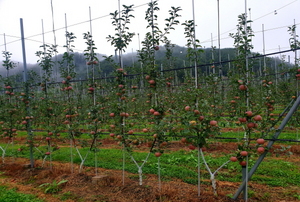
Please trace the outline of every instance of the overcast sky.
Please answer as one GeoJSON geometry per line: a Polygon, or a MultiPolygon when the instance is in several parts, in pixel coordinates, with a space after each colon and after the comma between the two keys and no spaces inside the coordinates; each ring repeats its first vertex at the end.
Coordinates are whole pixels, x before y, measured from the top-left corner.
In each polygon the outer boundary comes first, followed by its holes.
{"type": "MultiPolygon", "coordinates": [[[[43,20],[45,43],[54,44],[53,25],[51,7],[51,0],[0,0],[0,51],[5,51],[4,40],[4,32],[6,37],[6,49],[13,54],[12,59],[15,61],[22,61],[22,56],[20,36],[20,18],[23,19],[26,42],[27,63],[35,63],[38,59],[35,55],[43,41],[42,30],[42,22],[43,20]]],[[[92,28],[93,38],[97,47],[97,52],[108,55],[114,55],[114,49],[106,39],[107,35],[114,35],[114,27],[111,26],[111,18],[108,14],[118,9],[118,0],[102,1],[104,0],[52,0],[56,41],[57,45],[61,47],[65,44],[65,15],[67,20],[67,30],[74,33],[77,38],[74,43],[76,52],[82,52],[86,47],[83,37],[83,33],[90,31],[89,16],[89,7],[91,8],[92,28]]],[[[289,49],[289,40],[288,27],[294,25],[294,20],[298,27],[298,35],[300,32],[299,28],[300,18],[300,0],[247,0],[247,8],[248,16],[252,21],[251,26],[255,33],[255,37],[253,39],[254,51],[263,53],[263,37],[262,26],[264,23],[264,30],[266,53],[276,52],[276,51],[289,49]]],[[[218,0],[195,0],[195,8],[196,38],[199,39],[203,47],[212,47],[211,36],[213,36],[213,45],[218,46],[217,36],[218,32],[218,0]]],[[[233,39],[229,37],[229,33],[235,33],[238,20],[238,15],[245,12],[245,1],[241,0],[219,0],[220,16],[221,48],[229,47],[233,47],[233,39]]],[[[157,14],[159,19],[159,28],[164,29],[164,19],[168,17],[168,12],[171,6],[182,8],[181,14],[180,23],[193,18],[193,13],[192,0],[159,0],[158,3],[160,10],[157,14]]],[[[121,4],[129,5],[133,4],[135,7],[132,13],[135,17],[129,27],[131,32],[139,33],[140,40],[143,40],[146,32],[151,31],[146,29],[147,23],[144,19],[146,9],[148,8],[147,4],[151,0],[120,0],[121,4]]],[[[169,36],[173,43],[182,46],[186,44],[183,26],[176,26],[169,36]]],[[[139,44],[138,35],[136,35],[128,47],[127,52],[135,51],[139,49],[139,44]]],[[[60,48],[58,53],[63,53],[66,49],[60,48]]],[[[1,57],[1,61],[5,59],[1,57]]]]}

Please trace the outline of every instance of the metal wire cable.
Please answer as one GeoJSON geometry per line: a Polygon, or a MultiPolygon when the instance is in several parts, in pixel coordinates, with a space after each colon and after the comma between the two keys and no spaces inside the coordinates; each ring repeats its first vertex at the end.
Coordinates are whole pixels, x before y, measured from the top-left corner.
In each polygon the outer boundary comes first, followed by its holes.
{"type": "MultiPolygon", "coordinates": [[[[90,20],[86,20],[86,21],[79,22],[74,24],[68,25],[68,27],[71,27],[90,22],[90,20]]],[[[63,27],[55,29],[53,28],[53,30],[44,32],[44,34],[49,34],[49,33],[65,29],[65,27],[63,27]]],[[[108,14],[109,15],[105,15],[91,19],[91,21],[98,20],[107,17],[111,16],[108,14]]],[[[292,2],[281,7],[275,10],[277,10],[277,11],[282,9],[294,3],[299,0],[296,0],[292,2]]],[[[9,44],[20,41],[21,40],[20,37],[18,37],[10,35],[5,35],[7,36],[17,38],[19,38],[19,40],[12,41],[5,44],[9,44]]],[[[42,33],[37,34],[33,35],[32,35],[25,38],[26,41],[27,39],[42,35],[42,33]]],[[[132,7],[134,8],[139,8],[149,4],[147,3],[136,6],[132,7]]],[[[285,28],[283,27],[278,27],[274,28],[271,28],[264,31],[276,30],[275,29],[285,28]]],[[[256,19],[254,20],[256,20],[264,17],[271,14],[272,13],[268,13],[256,19]]],[[[235,28],[228,31],[222,33],[221,35],[223,35],[232,31],[236,29],[235,28]]],[[[208,39],[201,42],[199,43],[206,43],[211,41],[211,39],[208,39]]],[[[224,37],[226,38],[222,38],[222,40],[230,38],[231,37],[224,37]]],[[[53,9],[52,1],[51,2],[51,8],[53,9]]],[[[53,10],[52,11],[52,18],[54,17],[53,14],[53,10]]],[[[0,44],[0,46],[4,46],[4,44],[0,44]]],[[[257,33],[261,32],[262,31],[257,31],[257,33]]],[[[53,26],[54,26],[54,19],[53,21],[53,26]]],[[[0,36],[3,36],[3,34],[0,34],[0,36]]],[[[216,36],[212,37],[214,38],[218,37],[216,36]]],[[[299,23],[295,25],[299,25],[300,23],[299,23]]],[[[215,40],[217,40],[216,38],[215,40]]]]}

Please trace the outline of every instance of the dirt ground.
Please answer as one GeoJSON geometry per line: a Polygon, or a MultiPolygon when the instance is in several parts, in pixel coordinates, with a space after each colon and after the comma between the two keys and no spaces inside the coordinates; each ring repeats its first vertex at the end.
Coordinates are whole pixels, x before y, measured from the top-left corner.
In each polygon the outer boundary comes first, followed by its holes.
{"type": "MultiPolygon", "coordinates": [[[[49,168],[40,168],[42,161],[36,161],[33,169],[28,168],[29,160],[20,158],[14,159],[10,158],[6,158],[6,164],[0,164],[0,179],[1,185],[7,185],[8,187],[15,188],[20,192],[34,194],[40,198],[50,202],[65,201],[69,202],[75,201],[124,202],[150,202],[154,201],[169,202],[192,202],[201,201],[206,202],[223,201],[244,201],[241,196],[236,200],[232,200],[229,196],[233,195],[239,187],[240,183],[236,183],[220,181],[217,182],[218,196],[214,195],[211,186],[207,183],[201,183],[200,196],[198,196],[198,186],[185,183],[177,179],[170,181],[162,181],[160,190],[158,180],[156,175],[146,175],[141,186],[138,183],[138,178],[132,176],[138,174],[125,173],[124,182],[122,176],[122,171],[98,168],[99,177],[99,181],[93,181],[95,174],[95,168],[85,167],[83,173],[78,173],[79,169],[75,167],[74,173],[71,173],[69,163],[54,162],[51,170],[49,168]],[[46,183],[52,183],[55,179],[57,183],[63,180],[69,180],[61,186],[61,191],[55,194],[45,194],[43,189],[39,185],[46,183]]],[[[292,193],[299,194],[300,187],[269,187],[265,185],[249,182],[249,188],[256,194],[247,200],[250,202],[255,201],[285,202],[300,201],[290,197],[292,193]]],[[[212,152],[220,153],[236,149],[236,143],[217,143],[210,148],[212,152]]],[[[296,162],[300,168],[300,145],[295,145],[290,148],[293,153],[289,158],[288,161],[296,162]]],[[[115,147],[114,143],[109,140],[107,140],[103,147],[115,147]]],[[[182,144],[179,142],[174,144],[170,149],[182,148],[182,144]]]]}

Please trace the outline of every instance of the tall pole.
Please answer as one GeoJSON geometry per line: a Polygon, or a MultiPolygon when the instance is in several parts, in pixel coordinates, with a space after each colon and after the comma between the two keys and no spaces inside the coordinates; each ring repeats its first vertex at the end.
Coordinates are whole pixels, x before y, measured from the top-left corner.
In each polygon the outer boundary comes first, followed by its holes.
{"type": "Polygon", "coordinates": [[[231,64],[230,59],[230,55],[228,54],[229,67],[229,72],[231,69],[231,64]]]}
{"type": "MultiPolygon", "coordinates": [[[[65,12],[65,29],[66,43],[66,49],[68,56],[69,54],[69,45],[68,42],[69,44],[67,34],[68,33],[67,26],[67,16],[65,12]]],[[[69,63],[67,63],[67,68],[68,76],[70,72],[69,67],[69,63]]]]}
{"type": "Polygon", "coordinates": [[[279,73],[281,68],[279,67],[282,67],[282,63],[283,57],[282,59],[281,49],[280,45],[278,46],[280,54],[278,55],[280,55],[280,59],[279,64],[280,62],[278,69],[278,73],[279,73]]]}
{"type": "MultiPolygon", "coordinates": [[[[151,0],[151,6],[152,4],[151,11],[151,32],[153,41],[152,48],[155,46],[154,37],[155,39],[154,34],[154,26],[155,28],[154,23],[154,7],[153,0],[151,0]]],[[[155,58],[156,54],[154,53],[156,53],[154,50],[153,57],[154,59],[152,64],[154,69],[155,65],[155,61],[156,57],[155,58]]]]}
{"type": "MultiPolygon", "coordinates": [[[[51,5],[52,19],[52,28],[54,40],[54,45],[56,49],[56,36],[55,32],[54,17],[54,13],[52,0],[51,1],[51,5]]],[[[57,65],[55,69],[54,72],[55,70],[55,75],[54,75],[56,78],[57,79],[58,72],[57,67],[57,65]]],[[[57,57],[56,51],[55,54],[55,58],[57,59],[56,55],[57,57]]]]}
{"type": "MultiPolygon", "coordinates": [[[[195,21],[195,11],[194,4],[194,0],[192,0],[192,5],[193,15],[193,19],[194,25],[193,23],[194,34],[193,39],[194,37],[194,51],[196,51],[196,30],[195,26],[196,28],[195,21]]],[[[198,86],[198,79],[197,64],[197,54],[195,53],[194,69],[195,73],[195,88],[199,87],[198,86]]]]}
{"type": "MultiPolygon", "coordinates": [[[[249,17],[250,23],[250,27],[252,27],[252,23],[250,22],[252,22],[251,13],[251,8],[247,9],[249,10],[249,17]]],[[[251,39],[251,43],[252,45],[252,41],[251,39]]],[[[252,35],[251,38],[252,40],[252,35]]]]}
{"type": "Polygon", "coordinates": [[[264,29],[264,24],[262,24],[262,28],[263,40],[263,56],[264,54],[263,61],[263,68],[264,66],[263,70],[265,76],[266,74],[266,64],[265,49],[265,44],[264,29]]]}
{"type": "Polygon", "coordinates": [[[4,36],[4,40],[5,52],[7,52],[6,39],[5,33],[2,35],[4,36]]]}
{"type": "MultiPolygon", "coordinates": [[[[297,38],[296,31],[296,27],[295,18],[294,20],[294,28],[295,26],[294,35],[294,43],[297,44],[297,41],[296,36],[297,38]]],[[[295,66],[297,66],[297,49],[295,49],[295,66]]]]}
{"type": "MultiPolygon", "coordinates": [[[[42,26],[42,31],[43,45],[44,55],[46,55],[46,48],[45,44],[44,31],[43,19],[41,20],[42,26]]],[[[41,84],[42,82],[42,67],[40,67],[40,74],[41,84]]]]}
{"type": "MultiPolygon", "coordinates": [[[[141,86],[140,91],[142,89],[144,85],[143,84],[143,74],[144,74],[143,70],[143,66],[142,62],[140,62],[141,72],[141,86]]],[[[140,36],[138,32],[137,36],[138,34],[138,40],[139,52],[141,50],[140,43],[140,36]]]]}
{"type": "MultiPolygon", "coordinates": [[[[296,46],[297,42],[296,36],[297,38],[296,31],[296,27],[295,18],[294,21],[294,28],[295,26],[294,35],[294,42],[296,46]]],[[[296,67],[298,66],[297,61],[298,61],[297,56],[297,50],[295,46],[295,68],[296,67]]],[[[298,97],[300,95],[299,88],[299,83],[297,80],[297,88],[296,93],[298,97]]]]}
{"type": "MultiPolygon", "coordinates": [[[[249,71],[248,56],[248,49],[247,42],[245,42],[245,48],[246,54],[245,54],[246,76],[246,82],[248,85],[249,81],[249,71]]],[[[247,0],[245,0],[245,27],[244,25],[245,33],[245,37],[248,38],[248,32],[247,28],[248,30],[247,21],[247,0]]],[[[249,94],[248,94],[249,92],[247,88],[247,101],[246,99],[247,108],[249,108],[249,94]]]]}
{"type": "MultiPolygon", "coordinates": [[[[193,47],[194,45],[195,57],[194,65],[195,77],[195,87],[197,90],[198,86],[198,79],[197,66],[197,62],[196,45],[196,37],[195,20],[195,11],[194,0],[192,0],[193,19],[193,23],[194,35],[193,37],[194,39],[193,43],[194,41],[193,47]]],[[[197,166],[198,174],[198,197],[199,197],[201,193],[200,184],[201,186],[200,179],[200,149],[198,149],[198,168],[197,166]]],[[[196,107],[198,104],[199,103],[196,103],[196,107]]]]}
{"type": "Polygon", "coordinates": [[[223,74],[222,71],[221,59],[221,55],[220,40],[220,13],[219,4],[219,0],[217,0],[218,6],[217,5],[218,9],[218,41],[219,57],[219,75],[221,78],[223,74]]]}
{"type": "MultiPolygon", "coordinates": [[[[5,32],[4,35],[4,43],[5,49],[5,53],[7,52],[6,39],[5,32]]],[[[9,75],[9,68],[7,68],[6,75],[7,79],[9,75]]],[[[7,62],[8,58],[7,54],[6,53],[5,55],[5,59],[7,62]]]]}
{"type": "MultiPolygon", "coordinates": [[[[123,70],[122,52],[122,50],[119,50],[119,60],[120,66],[123,70]]],[[[120,21],[121,17],[121,4],[120,0],[118,0],[118,4],[119,18],[119,24],[121,23],[121,19],[120,21]]],[[[119,30],[119,35],[121,38],[121,30],[119,30]]]]}
{"type": "Polygon", "coordinates": [[[23,25],[23,20],[24,19],[20,18],[20,22],[21,36],[22,49],[23,57],[24,74],[24,81],[26,84],[27,80],[27,66],[26,59],[25,44],[24,32],[23,25]]]}
{"type": "MultiPolygon", "coordinates": [[[[23,24],[23,20],[24,19],[20,18],[20,22],[21,38],[22,48],[23,58],[24,74],[25,92],[25,93],[28,99],[29,89],[27,81],[27,64],[26,59],[25,42],[23,24]]],[[[30,162],[31,168],[34,168],[33,148],[33,136],[30,127],[30,121],[29,119],[26,126],[27,128],[28,139],[31,140],[30,143],[30,148],[29,146],[30,152],[30,162]]],[[[29,108],[27,104],[26,109],[26,115],[29,116],[29,108]]]]}
{"type": "MultiPolygon", "coordinates": [[[[91,11],[91,7],[89,7],[89,17],[90,21],[89,19],[90,23],[90,34],[92,38],[92,24],[91,11]]],[[[92,77],[93,87],[95,84],[95,77],[94,64],[92,64],[92,77]]],[[[95,91],[93,91],[93,104],[96,105],[96,100],[95,91]]],[[[91,53],[93,57],[94,57],[94,51],[91,46],[91,53]]],[[[95,58],[90,58],[92,59],[95,60],[93,59],[95,58]]]]}
{"type": "MultiPolygon", "coordinates": [[[[245,170],[246,168],[245,177],[246,177],[245,182],[246,184],[244,188],[244,200],[247,201],[248,201],[248,159],[247,157],[246,165],[245,170]]],[[[248,50],[247,41],[245,41],[245,47],[246,55],[245,53],[246,76],[246,82],[248,86],[249,80],[249,74],[248,57],[248,50]]],[[[248,39],[248,35],[247,16],[247,0],[245,0],[245,38],[248,39]]],[[[246,95],[246,102],[247,108],[249,111],[249,88],[247,88],[246,95]]]]}
{"type": "Polygon", "coordinates": [[[212,51],[211,52],[212,56],[210,57],[212,57],[213,65],[213,74],[215,74],[215,70],[214,63],[215,63],[214,56],[214,52],[213,39],[213,35],[211,32],[211,45],[212,51]]]}

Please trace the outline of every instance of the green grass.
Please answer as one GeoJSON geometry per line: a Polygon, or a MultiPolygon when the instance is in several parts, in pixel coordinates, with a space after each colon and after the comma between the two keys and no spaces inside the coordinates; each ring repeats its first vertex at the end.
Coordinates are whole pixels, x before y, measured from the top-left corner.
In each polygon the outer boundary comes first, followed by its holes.
{"type": "Polygon", "coordinates": [[[18,193],[16,189],[10,189],[5,186],[0,185],[0,202],[43,202],[44,200],[37,199],[37,197],[33,195],[28,194],[18,193]]]}
{"type": "MultiPolygon", "coordinates": [[[[218,139],[218,141],[223,142],[237,142],[241,140],[244,136],[244,131],[242,130],[239,132],[222,132],[220,136],[217,137],[232,138],[237,138],[235,139],[218,139]]],[[[278,139],[282,139],[291,140],[300,141],[300,134],[299,134],[298,138],[296,133],[286,132],[281,132],[278,138],[278,139]]],[[[272,139],[274,134],[275,134],[275,131],[271,132],[266,136],[265,139],[272,139]]],[[[287,143],[292,145],[295,144],[300,144],[296,142],[289,142],[287,143]]],[[[280,143],[285,143],[287,142],[281,141],[277,141],[280,143]]],[[[255,142],[254,140],[253,142],[255,142]]]]}
{"type": "MultiPolygon", "coordinates": [[[[271,186],[300,186],[300,172],[296,165],[291,162],[280,160],[274,160],[267,157],[261,164],[256,172],[252,177],[252,181],[271,186]]],[[[190,151],[181,150],[174,152],[165,152],[160,158],[161,175],[163,179],[177,178],[192,184],[197,184],[197,151],[190,151]]],[[[101,149],[97,154],[98,167],[109,169],[121,170],[123,165],[122,160],[123,155],[121,147],[120,149],[101,149]]],[[[235,182],[241,182],[241,166],[237,163],[230,162],[220,170],[216,176],[216,180],[235,182]]],[[[216,157],[209,154],[209,153],[205,153],[206,161],[213,172],[231,157],[227,155],[216,157]]],[[[144,166],[142,170],[144,174],[157,174],[158,168],[158,158],[151,154],[147,162],[144,166]]],[[[70,148],[62,148],[52,154],[52,161],[70,162],[70,148]]],[[[125,170],[134,174],[138,173],[138,169],[127,153],[125,159],[125,170]]],[[[141,165],[148,153],[140,152],[135,152],[133,155],[136,161],[141,165]]],[[[201,179],[211,179],[201,159],[200,161],[201,169],[201,179]]],[[[92,151],[83,165],[93,167],[95,166],[94,161],[95,157],[92,151]]],[[[78,164],[82,163],[74,148],[73,155],[74,163],[78,164]]],[[[249,161],[249,167],[253,166],[257,157],[253,156],[249,161]]],[[[28,151],[24,151],[24,153],[18,155],[21,157],[30,157],[28,151]]],[[[83,156],[88,152],[88,148],[79,149],[83,156]]],[[[7,155],[9,156],[11,153],[12,146],[8,148],[7,155]]],[[[13,149],[17,149],[16,145],[13,149]]]]}
{"type": "MultiPolygon", "coordinates": [[[[223,132],[218,136],[216,137],[225,138],[236,138],[234,139],[217,139],[217,141],[222,142],[237,142],[244,138],[244,130],[242,129],[238,132],[223,132]]],[[[298,134],[295,132],[291,132],[287,131],[287,132],[284,131],[280,133],[279,139],[284,139],[291,140],[300,141],[300,134],[296,135],[298,134]]],[[[41,137],[46,135],[48,133],[44,132],[37,131],[32,134],[37,137],[41,137]]],[[[87,131],[87,133],[80,134],[80,139],[86,140],[91,138],[87,131]]],[[[28,136],[26,131],[18,131],[18,137],[24,137],[28,136]]],[[[64,132],[62,132],[61,131],[59,139],[68,138],[68,133],[64,132]]],[[[276,131],[275,130],[268,133],[270,134],[266,136],[265,139],[272,139],[272,138],[276,131]]],[[[100,135],[98,139],[101,139],[109,137],[108,132],[105,133],[100,135]]],[[[292,145],[296,144],[300,144],[296,142],[288,142],[288,143],[292,145]]],[[[150,128],[153,126],[145,125],[144,129],[145,128],[150,128]]],[[[283,141],[282,141],[279,141],[279,143],[287,143],[283,141]]],[[[171,139],[169,140],[174,140],[174,138],[169,138],[171,139]]],[[[175,138],[175,139],[179,140],[181,138],[175,138]]],[[[134,129],[137,129],[135,125],[134,129]]],[[[146,135],[141,132],[140,133],[144,135],[146,135]]],[[[140,130],[143,128],[139,128],[140,130]]],[[[169,133],[165,134],[168,135],[168,134],[169,133]]]]}

